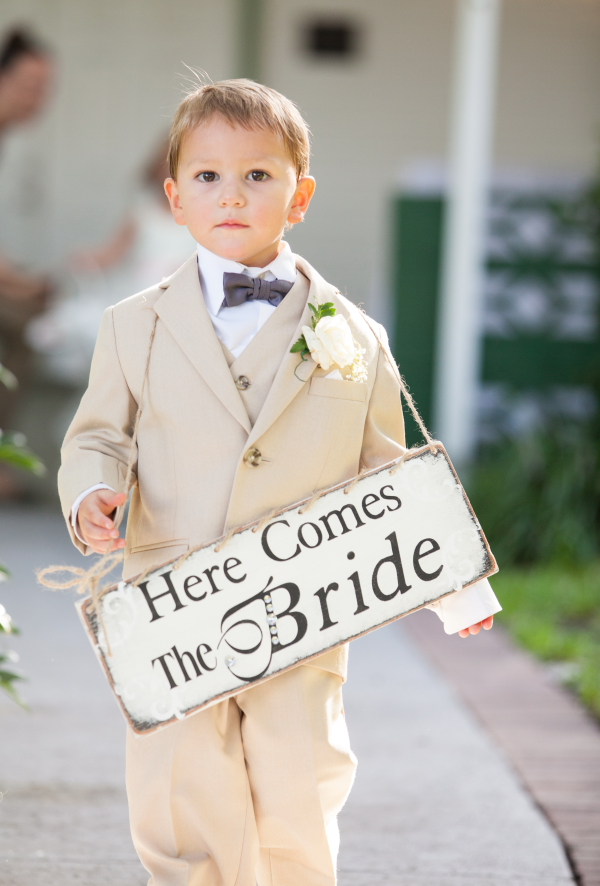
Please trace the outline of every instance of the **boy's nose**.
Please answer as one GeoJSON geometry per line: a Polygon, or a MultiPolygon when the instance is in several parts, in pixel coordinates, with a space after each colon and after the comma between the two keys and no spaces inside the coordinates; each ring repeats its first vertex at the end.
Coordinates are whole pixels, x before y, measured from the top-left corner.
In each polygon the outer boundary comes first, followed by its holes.
{"type": "Polygon", "coordinates": [[[223,206],[239,206],[244,204],[244,198],[240,190],[234,186],[224,187],[220,195],[220,204],[223,206]]]}
{"type": "Polygon", "coordinates": [[[238,195],[224,195],[220,201],[222,206],[241,206],[243,203],[243,199],[238,195]]]}

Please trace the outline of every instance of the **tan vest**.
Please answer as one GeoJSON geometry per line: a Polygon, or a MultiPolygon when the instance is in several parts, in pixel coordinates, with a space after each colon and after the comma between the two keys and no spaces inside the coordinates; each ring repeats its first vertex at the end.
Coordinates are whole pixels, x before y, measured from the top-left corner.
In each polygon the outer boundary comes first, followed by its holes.
{"type": "Polygon", "coordinates": [[[308,291],[308,280],[299,272],[294,291],[294,298],[286,298],[272,314],[237,359],[221,341],[222,349],[251,424],[254,427],[273,384],[277,372],[289,347],[305,307],[308,291]]]}

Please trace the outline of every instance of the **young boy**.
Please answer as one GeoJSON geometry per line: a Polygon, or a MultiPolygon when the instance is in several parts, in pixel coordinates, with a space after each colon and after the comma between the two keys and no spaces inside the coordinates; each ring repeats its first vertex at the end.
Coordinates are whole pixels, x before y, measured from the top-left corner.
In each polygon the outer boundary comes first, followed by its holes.
{"type": "MultiPolygon", "coordinates": [[[[88,387],[65,441],[59,484],[64,511],[75,545],[85,553],[125,547],[125,579],[220,536],[230,527],[241,525],[394,458],[405,450],[398,377],[361,313],[281,239],[286,228],[303,220],[316,187],[308,172],[309,132],[295,105],[272,89],[240,79],[202,86],[182,101],[172,126],[169,154],[170,176],[164,184],[176,223],[187,226],[198,244],[197,252],[170,278],[106,311],[98,340],[88,387]],[[310,357],[297,374],[299,355],[289,351],[311,320],[309,304],[332,302],[364,352],[367,380],[347,380],[348,366],[321,367],[310,357]],[[134,488],[125,541],[117,530],[129,489],[124,489],[133,424],[141,400],[134,488]]],[[[339,839],[336,818],[351,789],[355,767],[344,720],[341,691],[346,672],[347,647],[342,647],[145,738],[127,735],[127,783],[133,841],[156,886],[334,886],[339,839]]],[[[448,629],[468,635],[490,625],[499,605],[485,580],[436,606],[448,629]]],[[[386,348],[385,330],[375,327],[386,348]]]]}

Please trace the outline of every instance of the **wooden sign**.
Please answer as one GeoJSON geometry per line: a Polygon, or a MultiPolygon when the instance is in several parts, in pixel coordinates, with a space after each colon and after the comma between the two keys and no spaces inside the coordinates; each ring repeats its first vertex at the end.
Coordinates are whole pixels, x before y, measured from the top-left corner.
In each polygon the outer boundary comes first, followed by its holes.
{"type": "Polygon", "coordinates": [[[90,598],[78,604],[83,621],[128,722],[137,734],[149,733],[312,658],[496,572],[496,562],[445,451],[440,445],[435,455],[427,446],[410,452],[405,458],[371,472],[354,484],[331,488],[306,510],[301,503],[284,510],[264,524],[254,523],[235,534],[221,549],[217,541],[193,553],[177,569],[177,561],[155,569],[138,586],[123,581],[101,595],[101,621],[90,598]]]}

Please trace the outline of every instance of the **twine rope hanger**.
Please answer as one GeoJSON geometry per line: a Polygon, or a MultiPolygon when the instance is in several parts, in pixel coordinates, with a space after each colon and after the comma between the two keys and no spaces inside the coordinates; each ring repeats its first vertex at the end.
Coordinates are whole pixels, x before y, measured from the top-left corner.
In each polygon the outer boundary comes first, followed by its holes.
{"type": "MultiPolygon", "coordinates": [[[[89,591],[94,609],[104,634],[108,655],[113,656],[105,627],[100,600],[111,585],[101,586],[102,581],[124,558],[124,550],[111,550],[109,542],[107,550],[89,569],[66,565],[53,565],[37,570],[36,575],[40,584],[53,590],[69,590],[74,588],[80,596],[89,591]],[[62,579],[58,578],[61,573],[70,576],[62,579]]],[[[403,395],[431,453],[437,455],[439,443],[433,439],[422,418],[397,364],[384,346],[378,333],[363,310],[357,307],[358,312],[377,340],[379,346],[398,381],[402,399],[403,395]]],[[[150,337],[140,396],[132,430],[131,441],[124,486],[127,493],[137,484],[133,469],[137,448],[137,443],[144,396],[147,385],[151,355],[159,317],[155,317],[150,337]]],[[[281,513],[284,508],[276,508],[263,516],[252,529],[253,533],[260,532],[271,519],[281,513]]],[[[232,527],[218,542],[214,549],[216,553],[220,552],[234,535],[248,527],[232,527]]],[[[173,563],[173,570],[179,569],[193,553],[207,546],[204,542],[188,550],[173,563]]],[[[299,511],[300,515],[309,510],[329,489],[325,488],[314,492],[312,496],[299,511]]],[[[364,468],[344,487],[344,493],[348,494],[369,470],[364,468]]],[[[130,583],[136,587],[157,567],[152,564],[130,583]]],[[[390,471],[392,475],[399,469],[410,450],[406,449],[397,463],[390,471]]]]}

